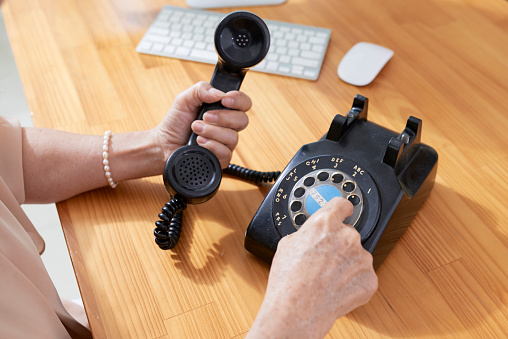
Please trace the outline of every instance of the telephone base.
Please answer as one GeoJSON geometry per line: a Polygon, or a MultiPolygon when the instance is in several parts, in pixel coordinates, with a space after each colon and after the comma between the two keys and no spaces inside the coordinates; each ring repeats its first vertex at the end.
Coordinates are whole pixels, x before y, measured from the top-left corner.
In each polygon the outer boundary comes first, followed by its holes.
{"type": "Polygon", "coordinates": [[[437,170],[438,156],[434,149],[420,142],[422,122],[418,118],[410,117],[403,132],[399,134],[376,124],[367,121],[368,99],[357,94],[352,107],[346,116],[336,115],[327,134],[319,141],[303,146],[291,160],[277,180],[259,208],[248,227],[245,236],[245,249],[270,264],[281,238],[298,230],[310,216],[334,196],[341,196],[351,201],[354,207],[353,215],[347,218],[344,222],[355,227],[360,234],[363,247],[374,255],[374,269],[378,268],[412,221],[433,187],[437,170]]]}

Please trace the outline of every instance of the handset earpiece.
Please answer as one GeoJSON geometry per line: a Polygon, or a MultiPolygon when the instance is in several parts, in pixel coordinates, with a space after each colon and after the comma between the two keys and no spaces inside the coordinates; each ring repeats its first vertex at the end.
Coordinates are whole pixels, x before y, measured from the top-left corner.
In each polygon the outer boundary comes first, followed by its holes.
{"type": "MultiPolygon", "coordinates": [[[[267,27],[263,20],[253,13],[244,11],[236,11],[225,16],[217,26],[214,37],[215,48],[218,55],[218,61],[211,79],[210,84],[214,87],[224,92],[228,92],[234,90],[239,90],[243,80],[249,68],[253,67],[263,60],[268,52],[270,45],[270,35],[267,27]]],[[[198,120],[202,119],[204,113],[211,110],[227,109],[219,102],[209,104],[203,104],[201,108],[198,120]]],[[[196,140],[197,136],[193,133],[190,138],[188,144],[196,144],[196,140]]]]}
{"type": "MultiPolygon", "coordinates": [[[[210,82],[212,86],[224,92],[239,90],[242,82],[248,69],[261,62],[266,55],[270,45],[270,38],[269,31],[263,20],[251,12],[241,11],[236,11],[225,16],[216,28],[214,39],[216,50],[218,54],[218,61],[210,82]]],[[[166,188],[172,196],[178,195],[185,198],[187,203],[194,204],[206,202],[214,196],[220,184],[222,177],[222,170],[219,162],[215,155],[207,149],[197,145],[197,137],[196,133],[191,133],[188,143],[173,153],[167,161],[163,175],[166,188]]],[[[205,112],[212,110],[227,109],[219,102],[202,105],[197,119],[201,120],[205,112]]]]}

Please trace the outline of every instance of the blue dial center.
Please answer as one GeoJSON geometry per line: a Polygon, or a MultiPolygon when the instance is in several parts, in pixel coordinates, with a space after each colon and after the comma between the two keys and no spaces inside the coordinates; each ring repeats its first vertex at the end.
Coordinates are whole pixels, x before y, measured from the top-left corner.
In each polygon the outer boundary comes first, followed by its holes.
{"type": "Polygon", "coordinates": [[[338,188],[331,185],[322,185],[317,187],[309,189],[307,196],[305,200],[305,207],[309,216],[316,212],[319,209],[325,205],[330,200],[335,197],[342,197],[342,195],[338,188]]]}

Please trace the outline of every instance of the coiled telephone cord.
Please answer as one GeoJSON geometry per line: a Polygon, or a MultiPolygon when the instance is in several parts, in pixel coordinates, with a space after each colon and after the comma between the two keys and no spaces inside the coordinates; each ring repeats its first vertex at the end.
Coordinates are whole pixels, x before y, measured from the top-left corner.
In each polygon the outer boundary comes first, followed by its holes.
{"type": "Polygon", "coordinates": [[[262,182],[271,182],[276,180],[281,173],[280,171],[265,172],[261,172],[253,170],[247,168],[232,164],[230,164],[227,168],[223,170],[224,173],[234,175],[241,178],[255,183],[262,182]]]}
{"type": "MultiPolygon", "coordinates": [[[[177,195],[172,197],[170,201],[165,204],[158,216],[160,220],[155,221],[156,228],[154,230],[155,242],[161,249],[166,250],[174,248],[179,240],[182,229],[182,224],[183,210],[187,207],[186,198],[177,195]]],[[[264,172],[255,171],[247,168],[232,164],[231,164],[222,172],[250,181],[254,183],[275,181],[281,173],[280,171],[264,172]]]]}
{"type": "Polygon", "coordinates": [[[165,250],[173,248],[177,243],[180,237],[182,225],[182,213],[186,206],[185,198],[177,196],[171,198],[171,200],[165,204],[158,216],[160,220],[155,222],[156,227],[154,230],[155,242],[161,249],[165,250]]]}

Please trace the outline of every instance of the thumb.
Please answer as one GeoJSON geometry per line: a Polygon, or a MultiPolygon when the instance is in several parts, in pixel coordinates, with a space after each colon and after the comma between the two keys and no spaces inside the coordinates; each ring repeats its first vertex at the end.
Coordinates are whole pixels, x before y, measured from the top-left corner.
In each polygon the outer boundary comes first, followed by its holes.
{"type": "Polygon", "coordinates": [[[219,101],[225,96],[225,93],[219,90],[212,87],[209,83],[203,81],[195,84],[182,92],[176,97],[174,102],[174,106],[177,110],[190,112],[194,112],[204,103],[211,103],[219,101]]]}

